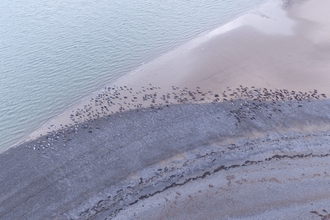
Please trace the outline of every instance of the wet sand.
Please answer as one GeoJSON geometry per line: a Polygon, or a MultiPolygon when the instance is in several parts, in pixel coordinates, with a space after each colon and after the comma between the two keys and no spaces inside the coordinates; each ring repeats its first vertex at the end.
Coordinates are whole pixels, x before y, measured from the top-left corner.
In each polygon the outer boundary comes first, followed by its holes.
{"type": "Polygon", "coordinates": [[[271,102],[249,102],[237,100],[232,102],[201,104],[172,105],[162,109],[144,109],[116,114],[107,119],[94,120],[75,129],[54,135],[59,137],[50,148],[41,148],[51,136],[11,149],[0,155],[1,185],[0,215],[2,219],[163,219],[189,219],[203,216],[207,219],[220,217],[224,219],[262,215],[267,211],[277,212],[289,217],[292,210],[309,207],[297,216],[307,215],[309,219],[315,215],[310,211],[328,210],[329,201],[328,188],[329,177],[328,168],[330,128],[329,100],[271,102]],[[33,151],[34,145],[39,147],[33,151]]]}
{"type": "Polygon", "coordinates": [[[328,73],[330,53],[328,32],[330,25],[326,9],[330,3],[324,0],[288,1],[284,8],[270,9],[273,3],[192,41],[140,68],[111,85],[107,95],[97,98],[93,95],[50,123],[62,123],[62,130],[53,131],[49,124],[30,136],[49,133],[38,139],[10,149],[0,155],[0,218],[6,219],[220,219],[327,219],[330,215],[329,173],[330,101],[324,97],[330,94],[328,84],[330,77],[328,73]],[[117,103],[113,108],[117,113],[85,122],[79,120],[87,115],[84,105],[92,104],[97,110],[104,106],[98,102],[109,96],[117,103]],[[130,103],[136,105],[134,97],[145,105],[121,112],[119,108],[130,103]],[[76,124],[72,126],[65,126],[64,122],[76,124]]]}

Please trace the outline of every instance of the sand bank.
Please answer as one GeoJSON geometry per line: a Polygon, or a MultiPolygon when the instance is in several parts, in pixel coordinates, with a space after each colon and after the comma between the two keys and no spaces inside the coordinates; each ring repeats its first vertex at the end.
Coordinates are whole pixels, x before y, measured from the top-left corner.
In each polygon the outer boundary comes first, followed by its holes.
{"type": "Polygon", "coordinates": [[[303,3],[292,3],[281,7],[276,3],[272,2],[265,5],[259,9],[192,41],[138,69],[126,77],[122,78],[119,82],[125,84],[134,86],[148,82],[169,87],[173,85],[182,87],[186,86],[190,88],[197,86],[206,87],[215,92],[219,92],[228,86],[235,87],[241,85],[272,88],[285,88],[295,90],[308,90],[316,88],[325,93],[330,93],[328,85],[330,75],[328,74],[330,53],[328,31],[330,24],[327,13],[322,11],[329,7],[329,2],[324,1],[307,1],[303,3]]]}
{"type": "MultiPolygon", "coordinates": [[[[290,1],[283,5],[276,1],[272,1],[253,11],[227,24],[201,36],[165,54],[149,63],[144,65],[110,85],[127,86],[138,92],[150,84],[159,88],[158,94],[166,94],[172,90],[172,86],[194,89],[198,86],[214,93],[221,93],[228,87],[234,88],[240,85],[246,86],[265,87],[270,89],[281,88],[292,90],[309,91],[315,89],[330,96],[329,84],[330,78],[328,71],[330,67],[330,47],[328,35],[330,27],[325,10],[329,4],[326,0],[316,1],[311,0],[306,2],[290,1]]],[[[83,109],[84,105],[89,104],[89,100],[103,91],[97,91],[59,116],[51,120],[29,136],[25,140],[33,139],[48,132],[51,124],[58,129],[61,125],[72,123],[69,117],[77,108],[83,109]]]]}
{"type": "MultiPolygon", "coordinates": [[[[258,219],[307,219],[328,217],[329,197],[329,180],[328,167],[330,127],[329,100],[301,99],[291,92],[288,100],[235,100],[227,102],[204,104],[173,105],[128,111],[68,128],[63,131],[8,150],[0,155],[1,170],[0,207],[0,217],[6,219],[52,219],[149,219],[162,218],[173,219],[212,218],[237,219],[243,218],[258,219]]],[[[127,86],[139,92],[144,85],[146,94],[173,92],[173,86],[186,87],[194,89],[198,86],[209,92],[211,101],[224,91],[227,87],[236,88],[252,87],[273,89],[276,98],[278,88],[307,92],[300,94],[304,97],[313,94],[315,89],[328,95],[330,46],[327,36],[329,24],[325,10],[330,4],[324,0],[288,1],[283,8],[269,4],[220,28],[198,38],[158,58],[117,81],[116,86],[127,86]]]]}

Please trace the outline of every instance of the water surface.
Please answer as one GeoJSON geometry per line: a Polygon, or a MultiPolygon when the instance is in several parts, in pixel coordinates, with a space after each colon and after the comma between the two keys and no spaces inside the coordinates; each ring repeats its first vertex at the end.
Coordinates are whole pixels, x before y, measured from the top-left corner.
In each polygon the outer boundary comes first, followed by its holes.
{"type": "Polygon", "coordinates": [[[264,0],[238,0],[234,1],[226,0],[170,0],[162,1],[146,0],[142,1],[120,0],[107,1],[103,0],[32,1],[14,0],[1,0],[0,5],[0,140],[0,152],[30,133],[44,123],[81,99],[88,94],[108,84],[142,64],[149,61],[165,52],[170,50],[206,31],[211,30],[236,18],[261,4],[264,0]]]}

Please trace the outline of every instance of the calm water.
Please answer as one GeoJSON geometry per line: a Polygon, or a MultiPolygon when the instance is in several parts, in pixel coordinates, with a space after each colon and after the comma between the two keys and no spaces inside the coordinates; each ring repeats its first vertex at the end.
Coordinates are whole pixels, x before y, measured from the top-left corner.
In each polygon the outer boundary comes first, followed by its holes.
{"type": "Polygon", "coordinates": [[[62,112],[69,106],[75,103],[88,94],[111,82],[142,64],[206,31],[211,30],[245,13],[266,0],[165,0],[160,1],[152,0],[114,0],[110,1],[100,0],[62,0],[58,1],[40,0],[0,0],[0,152],[30,133],[51,118],[62,112]]]}

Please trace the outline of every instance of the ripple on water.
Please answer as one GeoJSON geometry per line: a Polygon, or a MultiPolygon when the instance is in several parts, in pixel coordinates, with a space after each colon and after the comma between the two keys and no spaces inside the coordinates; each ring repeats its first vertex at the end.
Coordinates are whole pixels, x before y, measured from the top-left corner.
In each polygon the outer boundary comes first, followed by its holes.
{"type": "Polygon", "coordinates": [[[0,38],[0,86],[1,90],[0,101],[0,143],[2,151],[21,138],[27,135],[51,118],[60,113],[66,108],[107,83],[111,82],[142,64],[196,36],[201,33],[214,28],[235,18],[251,8],[260,4],[266,0],[243,1],[218,1],[212,0],[200,1],[196,0],[188,1],[145,1],[133,2],[128,0],[104,1],[67,1],[63,2],[40,0],[42,1],[2,0],[0,4],[0,23],[1,27],[0,38]]]}

